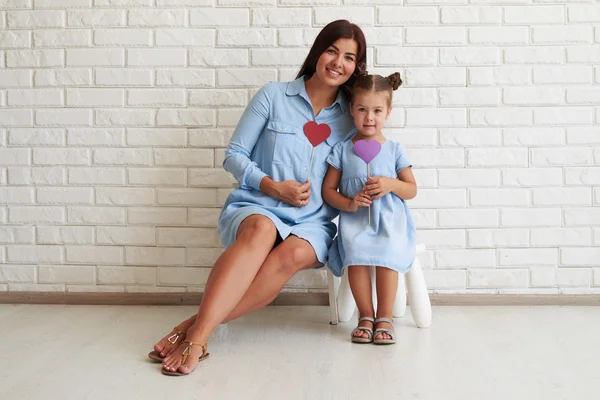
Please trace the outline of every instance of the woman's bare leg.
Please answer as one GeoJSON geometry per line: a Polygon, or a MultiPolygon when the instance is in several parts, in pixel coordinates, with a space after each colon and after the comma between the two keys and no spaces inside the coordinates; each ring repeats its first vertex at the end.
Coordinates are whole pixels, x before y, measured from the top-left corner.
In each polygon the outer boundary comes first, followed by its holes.
{"type": "MultiPolygon", "coordinates": [[[[299,270],[316,266],[318,261],[311,245],[307,242],[294,236],[290,236],[282,243],[270,252],[254,280],[245,293],[232,294],[229,280],[234,279],[234,276],[223,276],[217,281],[207,282],[201,305],[195,322],[187,331],[187,340],[197,342],[206,343],[213,330],[230,315],[233,319],[269,304],[277,295],[288,280],[299,270]]],[[[181,365],[181,354],[185,348],[185,344],[179,347],[176,351],[167,356],[163,362],[163,368],[172,371],[178,370],[183,373],[189,373],[196,367],[201,351],[199,346],[192,347],[190,356],[186,360],[185,365],[181,365]]]]}
{"type": "MultiPolygon", "coordinates": [[[[359,318],[364,317],[372,317],[375,315],[372,297],[372,285],[369,271],[371,267],[369,266],[355,265],[348,267],[348,277],[351,290],[359,311],[359,318]]],[[[368,321],[360,321],[358,327],[373,328],[373,323],[368,321]]],[[[356,337],[368,338],[368,334],[363,331],[358,331],[353,335],[356,337]]]]}
{"type": "MultiPolygon", "coordinates": [[[[386,318],[393,319],[393,305],[395,300],[398,284],[398,272],[384,267],[376,267],[376,275],[377,305],[377,318],[386,318]]],[[[379,322],[376,328],[389,329],[394,330],[393,326],[386,322],[379,322]]],[[[374,339],[391,339],[391,336],[387,334],[377,334],[374,339]]]]}

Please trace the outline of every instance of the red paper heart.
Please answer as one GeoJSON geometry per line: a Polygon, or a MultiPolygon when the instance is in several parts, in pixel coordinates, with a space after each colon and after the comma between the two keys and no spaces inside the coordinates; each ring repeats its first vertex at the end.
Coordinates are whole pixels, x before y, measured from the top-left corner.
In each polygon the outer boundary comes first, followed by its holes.
{"type": "Polygon", "coordinates": [[[304,125],[303,129],[306,136],[311,144],[315,147],[326,140],[331,134],[331,129],[326,123],[318,124],[314,121],[309,121],[304,125]]]}

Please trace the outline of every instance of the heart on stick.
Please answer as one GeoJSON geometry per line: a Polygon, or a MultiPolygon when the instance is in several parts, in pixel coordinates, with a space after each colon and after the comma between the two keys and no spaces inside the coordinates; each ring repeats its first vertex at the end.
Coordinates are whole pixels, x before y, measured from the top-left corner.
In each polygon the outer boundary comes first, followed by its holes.
{"type": "Polygon", "coordinates": [[[314,121],[309,121],[304,125],[303,129],[306,136],[309,141],[314,148],[323,142],[330,136],[331,132],[331,128],[326,124],[318,124],[314,121]]]}
{"type": "Polygon", "coordinates": [[[364,140],[358,140],[354,145],[354,149],[356,154],[364,161],[368,164],[378,155],[381,150],[381,144],[376,140],[372,140],[368,141],[364,140]]]}

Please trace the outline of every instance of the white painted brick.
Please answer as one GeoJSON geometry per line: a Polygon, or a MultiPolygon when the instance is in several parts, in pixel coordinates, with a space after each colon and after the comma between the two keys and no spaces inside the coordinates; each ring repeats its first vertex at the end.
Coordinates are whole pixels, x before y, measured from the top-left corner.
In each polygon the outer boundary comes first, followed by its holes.
{"type": "Polygon", "coordinates": [[[525,7],[521,6],[514,6],[512,7],[504,7],[504,23],[509,24],[529,25],[534,24],[563,24],[565,20],[564,11],[564,6],[529,6],[525,7]]]}
{"type": "Polygon", "coordinates": [[[505,229],[472,229],[468,230],[468,247],[496,248],[509,247],[528,247],[529,243],[529,232],[525,229],[505,229]]]}
{"type": "Polygon", "coordinates": [[[95,0],[94,7],[111,7],[116,6],[137,7],[148,7],[152,6],[153,2],[152,0],[95,0]]]}
{"type": "Polygon", "coordinates": [[[251,54],[252,66],[294,66],[301,65],[304,61],[306,57],[306,49],[252,49],[251,54]]]}
{"type": "Polygon", "coordinates": [[[600,22],[600,9],[596,6],[569,5],[567,5],[568,15],[568,22],[584,23],[587,22],[600,22]]]}
{"type": "Polygon", "coordinates": [[[434,88],[428,89],[423,89],[403,88],[402,90],[394,95],[393,106],[405,107],[416,106],[436,106],[436,94],[434,88]]]}
{"type": "Polygon", "coordinates": [[[553,266],[557,265],[558,257],[558,249],[499,249],[499,267],[506,266],[513,267],[524,266],[528,267],[535,266],[553,266]]]}
{"type": "Polygon", "coordinates": [[[590,164],[591,160],[591,155],[589,149],[580,147],[566,147],[562,148],[538,148],[531,149],[531,166],[570,166],[590,164]]]}
{"type": "Polygon", "coordinates": [[[35,120],[36,124],[42,126],[92,126],[92,109],[45,109],[45,110],[36,110],[35,120]]]}
{"type": "Polygon", "coordinates": [[[128,69],[95,69],[95,84],[102,86],[151,86],[153,82],[152,74],[152,70],[134,69],[126,68],[128,69]]]}
{"type": "Polygon", "coordinates": [[[469,119],[471,126],[502,126],[519,125],[523,126],[532,125],[532,113],[531,109],[523,108],[478,108],[476,109],[470,109],[469,119]]]}
{"type": "Polygon", "coordinates": [[[231,187],[233,183],[236,183],[235,179],[226,171],[220,168],[204,168],[200,169],[190,168],[188,177],[188,187],[231,187]]]}
{"type": "Polygon", "coordinates": [[[69,106],[91,107],[102,106],[123,106],[124,90],[122,89],[102,89],[94,88],[90,89],[78,88],[66,89],[66,104],[69,106]]]}
{"type": "Polygon", "coordinates": [[[416,209],[412,209],[411,212],[417,229],[432,229],[436,227],[436,211],[434,210],[420,209],[422,210],[416,209]]]}
{"type": "Polygon", "coordinates": [[[593,271],[593,285],[596,286],[600,286],[600,269],[596,268],[594,268],[593,271]]]}
{"type": "Polygon", "coordinates": [[[533,206],[556,205],[575,205],[592,206],[592,192],[591,188],[537,188],[532,190],[533,206]]]}
{"type": "Polygon", "coordinates": [[[384,134],[388,139],[402,143],[406,147],[434,147],[437,143],[437,131],[433,128],[402,129],[392,128],[388,128],[383,131],[384,134]]]}
{"type": "Polygon", "coordinates": [[[513,146],[530,146],[553,145],[564,145],[564,130],[561,128],[539,128],[507,128],[503,130],[504,145],[513,146]]]}
{"type": "Polygon", "coordinates": [[[43,244],[92,244],[94,239],[94,227],[62,226],[55,227],[41,226],[36,227],[37,233],[37,242],[43,244]]]}
{"type": "Polygon", "coordinates": [[[258,9],[254,8],[252,11],[251,20],[253,26],[277,27],[304,26],[311,26],[311,9],[307,8],[272,8],[258,9]]]}
{"type": "Polygon", "coordinates": [[[461,289],[466,287],[466,270],[423,270],[428,289],[461,289]]]}
{"type": "Polygon", "coordinates": [[[537,67],[533,68],[533,82],[536,84],[583,84],[592,82],[592,70],[591,66],[576,66],[560,67],[552,66],[550,67],[537,67]]]}
{"type": "Polygon", "coordinates": [[[214,126],[215,120],[215,112],[211,109],[196,109],[192,108],[182,109],[163,109],[158,109],[157,118],[157,125],[162,126],[214,126]]]}
{"type": "Polygon", "coordinates": [[[440,105],[445,106],[489,106],[498,105],[500,101],[500,89],[496,88],[443,88],[438,90],[440,101],[440,105]]]}
{"type": "Polygon", "coordinates": [[[131,106],[150,106],[154,107],[167,106],[185,106],[186,100],[186,94],[184,90],[180,89],[136,89],[136,90],[127,90],[127,104],[131,106]]]}
{"type": "Polygon", "coordinates": [[[215,165],[220,166],[218,165],[223,166],[225,158],[225,150],[227,149],[215,149],[215,156],[214,154],[215,160],[215,165]]]}
{"type": "Polygon", "coordinates": [[[0,0],[0,9],[6,10],[17,9],[27,9],[31,8],[31,0],[0,0]]]}
{"type": "MultiPolygon", "coordinates": [[[[290,6],[295,6],[330,5],[339,5],[339,0],[279,0],[279,5],[290,6]]],[[[264,5],[275,5],[275,1],[265,0],[218,0],[219,4],[224,3],[232,3],[238,2],[253,3],[257,2],[264,3],[264,5]]]]}
{"type": "Polygon", "coordinates": [[[123,260],[123,248],[115,246],[66,246],[66,260],[71,263],[92,264],[121,264],[123,260]]]}
{"type": "Polygon", "coordinates": [[[562,168],[528,168],[518,168],[502,169],[502,186],[521,186],[525,187],[546,186],[558,186],[562,185],[562,168]]]}
{"type": "Polygon", "coordinates": [[[509,207],[512,206],[520,206],[527,207],[529,204],[529,189],[491,189],[487,188],[485,189],[470,189],[469,192],[470,206],[486,206],[488,207],[495,206],[509,207]]]}
{"type": "Polygon", "coordinates": [[[521,148],[479,148],[475,149],[467,149],[467,165],[472,166],[486,167],[495,166],[522,166],[526,167],[528,164],[528,158],[527,149],[521,148]]]}
{"type": "MultiPolygon", "coordinates": [[[[189,143],[190,147],[226,147],[230,141],[233,131],[232,129],[189,129],[189,143]]],[[[215,165],[219,165],[217,162],[215,165]]]]}
{"type": "Polygon", "coordinates": [[[113,188],[105,187],[96,189],[96,200],[97,204],[116,205],[154,205],[154,188],[113,188]]]}
{"type": "Polygon", "coordinates": [[[464,166],[464,150],[460,149],[408,149],[409,158],[414,164],[420,167],[460,167],[464,166]]]}
{"type": "Polygon", "coordinates": [[[173,86],[194,87],[214,87],[215,83],[214,70],[190,69],[174,69],[162,70],[158,69],[156,73],[156,86],[173,86]]]}
{"type": "Polygon", "coordinates": [[[504,64],[561,64],[565,62],[564,48],[560,47],[555,47],[542,46],[538,47],[511,47],[504,49],[504,64]]]}
{"type": "Polygon", "coordinates": [[[245,106],[248,101],[248,94],[246,90],[236,89],[223,90],[219,89],[215,90],[192,90],[187,91],[189,92],[189,105],[192,106],[245,106]]]}
{"type": "Polygon", "coordinates": [[[34,0],[34,8],[39,9],[48,9],[59,8],[57,9],[66,8],[89,8],[91,5],[91,0],[34,0]]]}
{"type": "Polygon", "coordinates": [[[113,10],[109,9],[105,10],[96,9],[92,10],[85,10],[67,11],[67,26],[72,28],[73,27],[121,27],[126,25],[126,11],[115,9],[113,10]]]}
{"type": "Polygon", "coordinates": [[[186,223],[187,213],[187,209],[182,208],[153,207],[155,208],[128,208],[128,220],[129,224],[162,225],[181,225],[186,223]]]}
{"type": "Polygon", "coordinates": [[[54,266],[40,265],[38,268],[38,283],[51,283],[74,284],[93,284],[95,280],[95,266],[86,266],[66,265],[54,266]]]}
{"type": "Polygon", "coordinates": [[[594,188],[594,205],[600,205],[600,188],[594,188]]]}
{"type": "Polygon", "coordinates": [[[468,287],[479,288],[502,288],[523,287],[527,287],[528,270],[526,269],[505,270],[481,269],[467,270],[468,278],[468,287]]]}
{"type": "MultiPolygon", "coordinates": [[[[217,120],[217,125],[220,127],[231,127],[235,128],[242,116],[244,109],[221,109],[216,112],[218,113],[217,120]]],[[[395,123],[396,119],[391,116],[388,120],[392,126],[399,124],[395,123]]],[[[404,126],[403,119],[402,119],[399,125],[404,126]]]]}
{"type": "MultiPolygon", "coordinates": [[[[380,25],[408,26],[413,25],[436,25],[438,18],[438,11],[437,7],[400,7],[402,6],[390,7],[383,6],[381,7],[377,7],[377,24],[380,25]]],[[[370,40],[368,43],[371,44],[370,40]]]]}
{"type": "Polygon", "coordinates": [[[154,156],[156,165],[183,166],[213,167],[213,154],[212,150],[196,149],[155,149],[154,156]]]}
{"type": "Polygon", "coordinates": [[[591,208],[581,207],[579,208],[566,208],[564,215],[565,226],[592,226],[600,224],[600,209],[596,208],[591,208]]]}
{"type": "Polygon", "coordinates": [[[8,103],[9,106],[59,106],[64,104],[63,95],[63,91],[58,89],[15,89],[7,91],[8,103]]]}
{"type": "Polygon", "coordinates": [[[89,150],[85,149],[63,148],[50,148],[46,149],[36,148],[33,151],[33,164],[40,165],[87,165],[90,161],[90,157],[89,150]]]}
{"type": "Polygon", "coordinates": [[[208,8],[206,9],[190,9],[190,26],[213,27],[211,26],[219,27],[223,26],[224,27],[249,26],[250,14],[250,9],[245,9],[208,8]]]}
{"type": "Polygon", "coordinates": [[[424,243],[428,249],[459,248],[466,248],[466,232],[463,230],[455,230],[445,229],[443,230],[422,230],[418,231],[418,241],[424,243]]]}
{"type": "Polygon", "coordinates": [[[125,224],[125,209],[114,207],[101,207],[97,206],[93,207],[67,207],[68,221],[70,224],[93,225],[121,225],[125,224]]]}
{"type": "Polygon", "coordinates": [[[33,188],[21,187],[0,187],[0,203],[9,204],[32,204],[34,201],[34,195],[33,188]]]}
{"type": "Polygon", "coordinates": [[[125,60],[125,54],[123,49],[68,49],[66,52],[66,66],[124,66],[125,60]]]}
{"type": "Polygon", "coordinates": [[[151,146],[182,147],[186,145],[186,141],[187,131],[184,129],[168,129],[146,128],[127,128],[127,144],[134,146],[151,146]]]}
{"type": "Polygon", "coordinates": [[[406,30],[405,42],[410,45],[437,45],[441,46],[450,45],[457,45],[466,44],[467,38],[466,29],[462,27],[408,27],[406,30]]]}
{"type": "Polygon", "coordinates": [[[165,189],[159,188],[157,191],[158,204],[163,205],[191,206],[202,207],[212,207],[217,206],[216,202],[217,202],[216,190],[200,188],[196,189],[165,189]]]}
{"type": "Polygon", "coordinates": [[[147,29],[113,29],[111,30],[94,30],[94,44],[98,46],[152,46],[152,31],[147,29]]]}
{"type": "Polygon", "coordinates": [[[529,68],[519,67],[477,67],[468,69],[469,83],[470,86],[494,86],[517,85],[528,85],[531,80],[531,71],[529,68]]]}
{"type": "Polygon", "coordinates": [[[156,46],[214,46],[215,31],[211,29],[187,29],[168,29],[156,30],[155,37],[156,46]]]}
{"type": "MultiPolygon", "coordinates": [[[[438,171],[438,179],[440,187],[498,187],[500,180],[500,174],[499,170],[491,169],[455,169],[443,168],[438,171]]],[[[414,170],[415,174],[418,170],[414,170]]]]}
{"type": "Polygon", "coordinates": [[[566,48],[567,58],[567,63],[596,63],[600,62],[600,49],[597,48],[597,46],[573,46],[575,47],[566,48]]]}
{"type": "MultiPolygon", "coordinates": [[[[30,150],[28,149],[4,148],[0,148],[0,165],[8,166],[19,165],[30,165],[30,150]]],[[[2,115],[0,112],[0,116],[2,115]]]]}
{"type": "Polygon", "coordinates": [[[70,188],[62,187],[60,188],[38,188],[36,198],[38,203],[43,204],[54,204],[58,205],[65,204],[93,204],[94,195],[94,188],[70,188]]]}
{"type": "Polygon", "coordinates": [[[123,284],[156,285],[156,280],[157,271],[155,268],[147,267],[111,267],[107,266],[105,267],[98,267],[97,271],[99,284],[123,284]]]}
{"type": "Polygon", "coordinates": [[[203,266],[212,267],[219,257],[223,252],[223,248],[187,248],[186,259],[186,265],[191,266],[203,266]]]}
{"type": "Polygon", "coordinates": [[[134,10],[129,10],[128,17],[128,25],[134,27],[173,27],[185,25],[186,14],[185,10],[173,9],[138,9],[134,10]]]}
{"type": "Polygon", "coordinates": [[[502,7],[484,7],[470,6],[468,7],[440,7],[441,17],[441,23],[444,24],[464,25],[477,24],[477,25],[484,24],[500,24],[502,19],[502,7]]]}
{"type": "Polygon", "coordinates": [[[65,168],[47,167],[42,167],[38,168],[8,168],[8,183],[16,185],[60,185],[64,184],[65,168]]]}
{"type": "Polygon", "coordinates": [[[217,246],[220,244],[216,229],[212,228],[157,228],[158,242],[158,246],[217,246]]]}
{"type": "Polygon", "coordinates": [[[36,245],[32,246],[24,245],[9,245],[7,248],[7,260],[10,262],[41,263],[61,263],[63,258],[63,246],[41,245],[36,245]]]}
{"type": "Polygon", "coordinates": [[[539,45],[563,45],[584,44],[593,43],[593,28],[590,26],[572,26],[550,25],[548,26],[532,27],[532,44],[539,45]]]}
{"type": "Polygon", "coordinates": [[[130,185],[144,185],[177,186],[186,186],[187,182],[186,170],[182,168],[167,168],[163,169],[159,168],[138,169],[132,168],[128,170],[128,181],[130,185]]]}
{"type": "Polygon", "coordinates": [[[131,227],[98,227],[96,230],[96,241],[99,244],[114,245],[155,245],[155,228],[131,227]]]}
{"type": "Polygon", "coordinates": [[[125,247],[125,263],[132,265],[173,266],[183,266],[185,263],[185,248],[170,248],[148,247],[125,247]]]}
{"type": "Polygon", "coordinates": [[[217,80],[220,87],[237,87],[260,86],[266,84],[267,82],[276,80],[276,70],[272,69],[252,69],[248,70],[242,69],[219,69],[217,72],[217,80]]]}
{"type": "Polygon", "coordinates": [[[597,266],[600,259],[600,248],[582,247],[575,247],[571,248],[561,248],[560,257],[560,261],[561,265],[570,266],[597,266]]]}
{"type": "Polygon", "coordinates": [[[590,282],[590,269],[588,268],[583,269],[539,268],[531,269],[531,286],[550,287],[554,287],[558,286],[563,287],[574,287],[589,286],[590,282]]]}
{"type": "Polygon", "coordinates": [[[587,246],[591,245],[591,228],[535,228],[531,230],[531,246],[546,247],[575,246],[587,246]]]}
{"type": "Polygon", "coordinates": [[[466,126],[467,122],[466,109],[438,108],[420,108],[418,109],[406,109],[406,126],[431,127],[439,127],[466,126]]]}
{"type": "MultiPolygon", "coordinates": [[[[401,26],[396,26],[394,27],[366,27],[362,28],[364,35],[369,38],[369,45],[403,45],[403,34],[401,26]]],[[[280,45],[284,45],[282,42],[282,33],[280,30],[279,35],[280,45]]],[[[304,46],[311,46],[317,34],[315,34],[312,41],[311,41],[304,46]]],[[[372,60],[371,56],[368,58],[372,60]]]]}
{"type": "Polygon", "coordinates": [[[267,28],[221,28],[217,30],[217,46],[232,47],[244,46],[253,47],[264,47],[275,46],[276,42],[276,30],[267,28]]]}
{"type": "Polygon", "coordinates": [[[65,284],[40,284],[34,283],[36,284],[8,284],[8,290],[12,292],[65,292],[65,284]]]}
{"type": "Polygon", "coordinates": [[[193,225],[207,227],[217,227],[218,220],[221,210],[218,208],[188,208],[188,224],[193,225]]]}
{"type": "Polygon", "coordinates": [[[32,70],[0,70],[0,86],[4,88],[17,87],[32,87],[32,70]]]}
{"type": "Polygon", "coordinates": [[[63,30],[39,30],[33,32],[33,42],[35,47],[54,47],[58,48],[71,47],[89,47],[91,40],[91,31],[86,29],[70,29],[66,30],[62,29],[63,30]]]}
{"type": "Polygon", "coordinates": [[[49,69],[47,70],[36,70],[34,74],[34,82],[35,86],[87,86],[91,84],[92,78],[91,79],[92,74],[91,69],[49,69]]]}
{"type": "Polygon", "coordinates": [[[31,48],[31,36],[29,31],[0,31],[0,48],[31,48]]]}
{"type": "Polygon", "coordinates": [[[150,149],[134,148],[129,148],[125,149],[94,149],[93,160],[94,164],[99,165],[151,165],[151,158],[152,154],[150,149]]]}
{"type": "Polygon", "coordinates": [[[64,50],[52,49],[46,49],[44,50],[10,50],[6,51],[6,66],[10,68],[39,67],[54,67],[63,66],[64,54],[64,50]]]}
{"type": "Polygon", "coordinates": [[[142,286],[138,285],[136,286],[126,285],[126,293],[182,293],[190,289],[180,285],[174,287],[156,286],[147,286],[149,285],[142,286]]]}
{"type": "Polygon", "coordinates": [[[107,128],[70,128],[68,131],[68,144],[74,146],[121,146],[123,143],[123,129],[107,128]]]}
{"type": "Polygon", "coordinates": [[[95,112],[96,125],[101,126],[150,126],[154,125],[156,110],[132,109],[97,109],[95,112]]]}
{"type": "Polygon", "coordinates": [[[374,25],[375,18],[374,11],[375,11],[373,7],[319,7],[314,9],[314,26],[323,26],[337,19],[346,19],[360,26],[370,26],[374,25]]]}
{"type": "Polygon", "coordinates": [[[573,88],[567,89],[567,104],[573,104],[596,105],[600,105],[600,88],[592,87],[586,88],[573,88]]]}
{"type": "MultiPolygon", "coordinates": [[[[308,47],[312,45],[320,29],[314,28],[280,28],[278,31],[278,44],[281,46],[301,46],[308,47]]],[[[367,36],[366,29],[387,29],[385,28],[376,28],[362,27],[363,33],[367,36]]],[[[397,40],[397,32],[392,38],[388,37],[387,40],[397,40]]],[[[376,33],[373,40],[377,40],[379,36],[376,33]]],[[[373,44],[384,44],[378,42],[372,41],[373,44]]],[[[395,44],[402,44],[401,43],[393,43],[395,44]]]]}
{"type": "Polygon", "coordinates": [[[18,265],[0,264],[0,282],[10,283],[13,282],[35,282],[36,278],[36,265],[18,265]]]}
{"type": "Polygon", "coordinates": [[[526,88],[522,87],[516,88],[503,88],[503,103],[510,105],[559,105],[563,103],[565,95],[565,92],[563,88],[548,88],[540,87],[526,88]]]}
{"type": "Polygon", "coordinates": [[[405,72],[405,81],[408,86],[416,86],[420,87],[427,86],[431,86],[435,87],[442,86],[466,86],[466,68],[450,67],[445,67],[443,68],[408,68],[405,72]]]}
{"type": "Polygon", "coordinates": [[[461,47],[449,47],[445,48],[440,48],[439,53],[440,65],[461,65],[465,66],[480,65],[493,65],[501,63],[501,49],[494,47],[479,47],[475,48],[461,47]]]}
{"type": "Polygon", "coordinates": [[[501,225],[509,227],[557,227],[561,225],[561,208],[517,208],[513,209],[509,208],[501,209],[501,225]]]}
{"type": "Polygon", "coordinates": [[[123,168],[69,168],[68,179],[69,184],[79,184],[102,185],[122,185],[126,184],[125,169],[123,168]]]}
{"type": "Polygon", "coordinates": [[[185,66],[186,54],[185,49],[128,49],[127,60],[129,66],[149,67],[150,66],[185,66]]]}
{"type": "Polygon", "coordinates": [[[8,215],[8,222],[16,224],[46,224],[63,223],[65,220],[65,212],[64,207],[37,207],[33,206],[29,207],[25,206],[23,207],[15,206],[10,208],[8,215]]]}
{"type": "Polygon", "coordinates": [[[54,129],[50,128],[46,129],[28,128],[13,128],[8,131],[8,145],[19,146],[25,145],[29,146],[34,145],[64,145],[64,129],[56,128],[54,129]]]}
{"type": "Polygon", "coordinates": [[[208,268],[158,268],[158,283],[161,285],[204,285],[208,278],[210,271],[208,268]]]}
{"type": "Polygon", "coordinates": [[[571,168],[565,168],[565,183],[568,185],[600,185],[600,168],[596,167],[573,167],[571,168]]]}
{"type": "Polygon", "coordinates": [[[0,226],[0,243],[9,244],[23,244],[34,243],[35,239],[34,227],[12,226],[0,226]]]}
{"type": "Polygon", "coordinates": [[[469,43],[475,44],[498,45],[525,45],[529,44],[529,27],[505,27],[475,27],[469,28],[468,33],[469,43]]]}
{"type": "MultiPolygon", "coordinates": [[[[439,131],[440,145],[447,146],[458,146],[462,147],[483,146],[502,146],[502,137],[500,129],[476,128],[440,128],[439,131]]],[[[462,89],[454,89],[459,91],[462,89]]]]}
{"type": "Polygon", "coordinates": [[[462,250],[436,250],[436,266],[439,268],[486,268],[495,267],[496,263],[496,250],[464,249],[462,250]]]}
{"type": "Polygon", "coordinates": [[[60,28],[64,26],[65,22],[65,11],[36,10],[34,11],[30,10],[28,11],[11,11],[7,12],[7,26],[9,29],[38,28],[60,28]]]}
{"type": "Polygon", "coordinates": [[[466,207],[466,191],[463,189],[422,189],[419,190],[416,198],[410,201],[411,207],[418,208],[441,208],[466,207]]]}
{"type": "Polygon", "coordinates": [[[33,125],[33,113],[29,110],[0,110],[0,126],[29,126],[33,125]]]}

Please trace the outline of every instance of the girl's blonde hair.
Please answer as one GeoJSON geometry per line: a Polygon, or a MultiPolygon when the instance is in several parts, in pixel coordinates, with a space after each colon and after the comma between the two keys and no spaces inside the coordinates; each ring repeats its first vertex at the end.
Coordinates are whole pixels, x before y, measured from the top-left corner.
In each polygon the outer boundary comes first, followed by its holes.
{"type": "Polygon", "coordinates": [[[376,92],[374,93],[384,92],[388,93],[388,107],[391,107],[392,92],[398,89],[402,84],[402,80],[400,74],[396,72],[386,77],[379,75],[373,75],[363,74],[358,76],[352,87],[352,99],[360,92],[376,92]]]}

